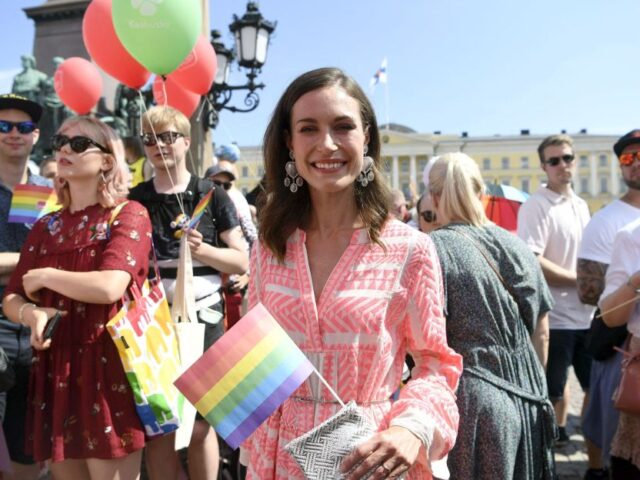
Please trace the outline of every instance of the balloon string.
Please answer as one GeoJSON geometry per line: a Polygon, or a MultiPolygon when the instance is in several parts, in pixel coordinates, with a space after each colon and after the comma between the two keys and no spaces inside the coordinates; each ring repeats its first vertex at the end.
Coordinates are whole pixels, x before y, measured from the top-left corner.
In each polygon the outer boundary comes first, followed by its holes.
{"type": "MultiPolygon", "coordinates": [[[[173,178],[171,174],[164,154],[162,150],[158,144],[159,138],[158,140],[157,134],[153,125],[153,122],[149,121],[148,123],[150,127],[158,149],[160,153],[164,166],[171,184],[174,196],[175,196],[181,212],[186,217],[186,212],[181,198],[176,191],[176,183],[173,178]]],[[[148,111],[147,106],[141,91],[138,88],[137,92],[138,91],[144,111],[145,115],[148,111]]],[[[140,118],[140,130],[142,133],[142,115],[140,118]]],[[[164,80],[162,84],[164,92],[164,80]]],[[[165,103],[166,101],[166,90],[165,92],[165,103]]]]}

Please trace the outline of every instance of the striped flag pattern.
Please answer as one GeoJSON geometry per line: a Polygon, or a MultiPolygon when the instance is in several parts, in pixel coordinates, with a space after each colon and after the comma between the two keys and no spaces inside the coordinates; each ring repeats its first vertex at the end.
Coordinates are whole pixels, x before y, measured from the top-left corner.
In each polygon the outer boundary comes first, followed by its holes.
{"type": "Polygon", "coordinates": [[[236,448],[256,429],[299,387],[314,370],[312,364],[262,304],[258,303],[199,359],[174,382],[176,386],[227,443],[232,448],[236,448]]]}
{"type": "Polygon", "coordinates": [[[57,201],[57,197],[54,190],[50,187],[27,184],[17,184],[14,189],[9,213],[8,222],[13,223],[19,223],[32,224],[45,215],[61,208],[57,201]]]}

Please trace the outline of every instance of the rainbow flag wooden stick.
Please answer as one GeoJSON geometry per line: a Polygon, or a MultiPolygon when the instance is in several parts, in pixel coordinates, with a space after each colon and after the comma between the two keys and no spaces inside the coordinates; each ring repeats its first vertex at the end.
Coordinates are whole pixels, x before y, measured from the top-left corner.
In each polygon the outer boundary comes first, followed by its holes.
{"type": "Polygon", "coordinates": [[[316,369],[262,304],[257,304],[234,326],[174,382],[176,386],[224,439],[230,447],[235,449],[295,391],[316,369]]]}
{"type": "Polygon", "coordinates": [[[9,213],[8,222],[17,223],[33,224],[40,218],[47,214],[60,209],[62,207],[57,202],[57,197],[54,190],[50,187],[27,184],[17,184],[14,189],[9,213]]]}

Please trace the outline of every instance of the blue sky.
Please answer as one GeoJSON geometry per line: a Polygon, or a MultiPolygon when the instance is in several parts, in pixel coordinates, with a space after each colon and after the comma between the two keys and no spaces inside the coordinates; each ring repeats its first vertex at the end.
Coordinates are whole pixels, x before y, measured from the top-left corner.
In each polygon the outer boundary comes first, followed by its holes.
{"type": "MultiPolygon", "coordinates": [[[[220,124],[213,137],[217,144],[236,140],[241,146],[259,145],[274,104],[288,83],[303,71],[322,66],[338,66],[349,72],[365,89],[385,55],[388,59],[388,86],[389,108],[386,112],[384,87],[379,86],[371,96],[381,124],[389,113],[390,121],[403,124],[421,132],[459,133],[466,130],[471,135],[516,134],[527,128],[532,134],[557,132],[565,128],[570,134],[586,127],[590,133],[622,133],[640,126],[639,102],[640,66],[638,59],[640,4],[637,0],[411,0],[329,0],[318,1],[262,0],[259,7],[265,18],[278,22],[260,80],[268,86],[260,94],[260,105],[254,113],[222,113],[220,124]]],[[[0,92],[9,90],[11,77],[19,70],[19,55],[32,52],[34,28],[21,8],[42,4],[44,0],[4,0],[0,24],[5,40],[0,52],[0,92]]],[[[234,13],[242,16],[247,2],[239,0],[211,0],[210,5],[211,27],[222,30],[225,43],[230,47],[232,39],[227,27],[234,13]]],[[[244,81],[243,73],[232,72],[232,84],[244,81]]],[[[241,104],[243,96],[236,93],[231,103],[241,104]]]]}

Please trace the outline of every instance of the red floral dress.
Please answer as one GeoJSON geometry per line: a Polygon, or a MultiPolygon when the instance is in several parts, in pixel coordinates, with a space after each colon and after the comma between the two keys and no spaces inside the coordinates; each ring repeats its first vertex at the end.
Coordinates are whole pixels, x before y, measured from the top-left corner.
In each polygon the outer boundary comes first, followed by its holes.
{"type": "MultiPolygon", "coordinates": [[[[70,459],[96,458],[107,459],[122,457],[144,447],[144,431],[135,409],[133,395],[114,344],[105,327],[106,323],[118,311],[119,303],[105,305],[83,303],[46,289],[41,292],[40,306],[52,307],[69,313],[59,323],[48,350],[34,352],[30,381],[26,447],[38,462],[50,458],[55,462],[70,459]]],[[[35,224],[22,249],[19,263],[4,294],[16,293],[26,297],[22,284],[22,276],[31,269],[49,267],[78,272],[105,270],[126,271],[141,286],[147,275],[150,246],[151,227],[147,212],[139,203],[130,201],[120,211],[110,227],[109,222],[112,210],[97,204],[73,213],[67,209],[44,217],[35,224]]]]}

